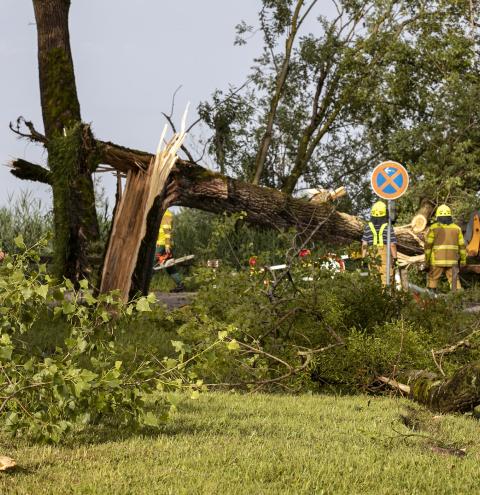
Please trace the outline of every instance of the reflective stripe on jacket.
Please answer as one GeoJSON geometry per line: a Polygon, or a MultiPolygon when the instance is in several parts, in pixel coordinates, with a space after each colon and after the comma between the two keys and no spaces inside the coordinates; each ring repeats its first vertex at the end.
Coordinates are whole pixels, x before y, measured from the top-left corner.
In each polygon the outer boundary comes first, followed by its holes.
{"type": "Polygon", "coordinates": [[[373,238],[373,242],[372,245],[374,246],[378,246],[383,247],[384,245],[383,234],[385,229],[388,225],[388,223],[386,223],[382,224],[378,232],[377,232],[373,223],[369,221],[368,225],[372,233],[373,238]]]}
{"type": "Polygon", "coordinates": [[[172,223],[173,217],[172,213],[167,209],[162,219],[157,241],[157,246],[164,246],[167,248],[171,248],[172,243],[171,239],[172,223]]]}
{"type": "Polygon", "coordinates": [[[429,229],[425,244],[425,260],[427,264],[434,266],[450,267],[456,265],[459,261],[464,265],[466,262],[466,248],[462,232],[459,226],[455,224],[443,224],[436,221],[429,229]]]}

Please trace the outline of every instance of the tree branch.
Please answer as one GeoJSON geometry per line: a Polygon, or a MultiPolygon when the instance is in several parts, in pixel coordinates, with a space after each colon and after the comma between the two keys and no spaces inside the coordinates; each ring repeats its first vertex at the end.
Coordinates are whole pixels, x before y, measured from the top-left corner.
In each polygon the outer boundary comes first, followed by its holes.
{"type": "Polygon", "coordinates": [[[51,172],[47,169],[41,166],[27,161],[22,159],[17,159],[8,164],[11,169],[10,173],[16,177],[23,180],[29,180],[51,185],[51,172]]]}
{"type": "Polygon", "coordinates": [[[37,131],[31,121],[27,121],[23,116],[19,116],[17,120],[15,125],[11,121],[9,125],[10,130],[22,138],[26,138],[34,142],[39,142],[43,144],[47,144],[47,137],[37,131]],[[31,132],[27,133],[21,131],[22,124],[31,132]]]}

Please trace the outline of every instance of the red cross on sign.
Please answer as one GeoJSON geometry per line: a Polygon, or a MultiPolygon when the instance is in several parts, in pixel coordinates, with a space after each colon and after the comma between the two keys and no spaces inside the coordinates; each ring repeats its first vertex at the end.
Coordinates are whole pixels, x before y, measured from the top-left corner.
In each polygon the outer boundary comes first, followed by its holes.
{"type": "Polygon", "coordinates": [[[399,163],[391,161],[385,161],[376,167],[373,171],[371,179],[371,183],[374,193],[385,200],[394,200],[402,196],[408,188],[409,182],[409,176],[407,170],[399,163]]]}

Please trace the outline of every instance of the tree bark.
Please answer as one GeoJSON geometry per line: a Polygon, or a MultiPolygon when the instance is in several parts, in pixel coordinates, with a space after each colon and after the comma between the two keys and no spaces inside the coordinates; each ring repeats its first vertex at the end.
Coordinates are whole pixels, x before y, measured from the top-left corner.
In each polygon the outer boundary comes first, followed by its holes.
{"type": "Polygon", "coordinates": [[[430,409],[444,413],[457,412],[465,412],[470,411],[480,404],[480,363],[476,362],[468,365],[460,369],[450,379],[438,379],[427,373],[421,373],[414,378],[410,383],[410,397],[414,400],[426,406],[430,409]]]}
{"type": "Polygon", "coordinates": [[[51,174],[49,170],[37,164],[32,163],[22,159],[15,159],[10,165],[12,170],[11,171],[12,175],[20,179],[33,181],[51,185],[51,174]]]}
{"type": "Polygon", "coordinates": [[[48,155],[49,176],[53,194],[55,237],[55,270],[58,276],[64,276],[75,282],[89,275],[90,269],[87,256],[90,241],[98,238],[98,222],[95,209],[94,187],[91,174],[96,165],[96,144],[88,126],[82,124],[69,39],[68,17],[70,5],[70,0],[33,0],[38,36],[38,56],[40,89],[43,119],[48,155]]]}

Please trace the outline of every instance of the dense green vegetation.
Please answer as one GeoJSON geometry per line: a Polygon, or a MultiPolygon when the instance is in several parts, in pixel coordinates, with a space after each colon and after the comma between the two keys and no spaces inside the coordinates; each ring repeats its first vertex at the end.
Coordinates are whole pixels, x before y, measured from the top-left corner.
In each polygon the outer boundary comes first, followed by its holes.
{"type": "MultiPolygon", "coordinates": [[[[34,247],[27,248],[22,238],[17,236],[15,242],[20,254],[9,254],[0,266],[0,390],[2,429],[16,436],[25,436],[37,440],[57,442],[72,429],[79,431],[89,424],[113,423],[126,428],[154,428],[167,418],[172,405],[168,398],[168,391],[189,389],[196,396],[204,385],[184,373],[184,353],[179,342],[176,346],[177,352],[167,356],[165,351],[159,357],[151,353],[140,360],[135,353],[125,354],[122,347],[117,349],[115,335],[123,325],[134,324],[136,316],[150,311],[155,299],[153,295],[136,299],[127,304],[120,303],[116,293],[97,295],[86,280],[81,280],[79,290],[68,280],[58,283],[49,275],[44,264],[39,264],[39,256],[34,247]],[[163,414],[154,413],[151,408],[163,404],[163,414]]],[[[46,241],[40,241],[38,245],[46,246],[46,241]]]]}
{"type": "Polygon", "coordinates": [[[200,114],[213,133],[208,143],[211,156],[221,171],[244,179],[259,178],[260,183],[289,192],[306,187],[334,188],[343,185],[349,189],[349,197],[341,207],[356,213],[369,206],[373,197],[368,182],[372,166],[386,159],[398,160],[408,168],[414,185],[400,202],[406,220],[417,207],[420,198],[427,197],[439,202],[449,202],[458,214],[468,214],[478,203],[479,177],[477,167],[479,155],[479,60],[478,3],[466,1],[436,0],[428,2],[407,0],[393,2],[365,0],[361,1],[317,2],[298,0],[261,0],[256,23],[249,25],[243,21],[237,27],[237,44],[246,44],[253,33],[263,35],[263,47],[242,87],[216,91],[200,108],[200,114]],[[326,15],[325,4],[332,4],[334,14],[326,15]]]}

